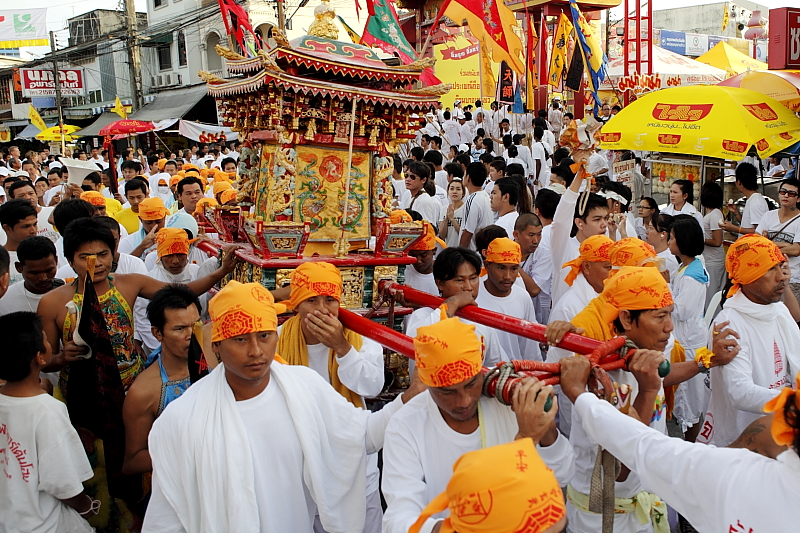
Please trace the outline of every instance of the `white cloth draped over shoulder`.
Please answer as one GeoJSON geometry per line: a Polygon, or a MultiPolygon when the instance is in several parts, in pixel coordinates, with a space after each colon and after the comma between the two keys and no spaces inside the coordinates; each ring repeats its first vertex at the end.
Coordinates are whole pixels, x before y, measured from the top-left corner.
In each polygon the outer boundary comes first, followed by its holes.
{"type": "MultiPolygon", "coordinates": [[[[153,463],[154,474],[169,505],[178,517],[184,530],[194,533],[229,531],[244,533],[260,531],[258,504],[255,491],[255,475],[247,431],[237,408],[233,392],[227,382],[224,365],[220,364],[214,371],[196,383],[167,409],[155,423],[149,437],[149,448],[153,463]]],[[[303,454],[303,480],[316,505],[322,524],[329,533],[349,533],[363,530],[365,517],[366,454],[382,449],[386,422],[403,403],[399,399],[374,414],[352,406],[311,368],[273,363],[269,373],[284,396],[303,454]]],[[[280,453],[273,449],[263,453],[280,453]]]]}

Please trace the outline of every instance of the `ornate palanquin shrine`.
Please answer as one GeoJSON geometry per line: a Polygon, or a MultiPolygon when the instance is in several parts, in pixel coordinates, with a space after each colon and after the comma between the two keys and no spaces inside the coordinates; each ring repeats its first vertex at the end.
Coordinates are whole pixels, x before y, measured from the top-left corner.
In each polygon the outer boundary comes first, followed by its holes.
{"type": "Polygon", "coordinates": [[[217,52],[227,59],[228,80],[201,71],[209,93],[216,99],[223,125],[239,132],[243,144],[240,152],[238,206],[208,209],[202,217],[226,242],[245,242],[248,246],[237,254],[246,261],[232,276],[242,281],[259,281],[269,289],[287,283],[291,271],[303,260],[328,260],[340,268],[345,283],[344,308],[367,310],[378,297],[377,284],[382,279],[402,281],[404,267],[415,262],[405,251],[421,235],[422,227],[418,222],[395,224],[389,222],[392,199],[393,154],[424,125],[424,115],[450,86],[415,88],[423,69],[432,65],[429,59],[409,65],[387,66],[371,48],[337,40],[334,10],[324,3],[315,9],[315,22],[309,27],[309,34],[289,42],[275,29],[276,48],[259,51],[256,57],[246,58],[218,45],[217,52]]]}

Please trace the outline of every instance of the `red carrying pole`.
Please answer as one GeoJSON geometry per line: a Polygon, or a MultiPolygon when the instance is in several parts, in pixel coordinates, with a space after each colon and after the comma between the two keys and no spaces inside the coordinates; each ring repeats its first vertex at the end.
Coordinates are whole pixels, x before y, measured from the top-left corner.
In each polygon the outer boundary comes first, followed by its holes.
{"type": "MultiPolygon", "coordinates": [[[[456,315],[470,321],[527,338],[540,342],[546,342],[545,332],[546,326],[474,306],[467,306],[457,311],[456,315]]],[[[393,289],[403,293],[406,302],[436,309],[444,303],[444,299],[403,285],[388,281],[383,281],[379,284],[381,290],[393,289]]],[[[600,341],[572,333],[567,333],[558,347],[575,353],[588,354],[595,350],[601,343],[600,341]]]]}
{"type": "Polygon", "coordinates": [[[343,326],[361,335],[369,338],[389,349],[411,359],[415,359],[415,353],[412,339],[403,334],[346,309],[340,307],[338,317],[343,326]]]}

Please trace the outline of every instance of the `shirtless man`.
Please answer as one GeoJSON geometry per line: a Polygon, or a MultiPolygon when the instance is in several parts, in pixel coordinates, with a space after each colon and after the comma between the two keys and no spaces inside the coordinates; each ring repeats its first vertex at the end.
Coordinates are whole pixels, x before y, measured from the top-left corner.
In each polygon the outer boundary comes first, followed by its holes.
{"type": "Polygon", "coordinates": [[[161,344],[161,350],[156,360],[136,378],[126,397],[123,409],[123,418],[126,430],[126,446],[123,472],[127,474],[149,472],[153,470],[148,448],[148,437],[153,424],[169,403],[180,396],[191,384],[188,363],[193,327],[200,318],[200,305],[196,296],[184,286],[175,284],[168,286],[158,291],[147,307],[147,313],[153,335],[161,344]]]}

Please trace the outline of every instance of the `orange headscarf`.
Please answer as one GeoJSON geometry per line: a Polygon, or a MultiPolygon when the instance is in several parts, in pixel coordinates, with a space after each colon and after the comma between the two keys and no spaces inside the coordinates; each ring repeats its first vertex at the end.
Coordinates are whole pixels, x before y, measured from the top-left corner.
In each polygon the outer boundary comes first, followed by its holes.
{"type": "Polygon", "coordinates": [[[138,207],[139,209],[138,215],[140,219],[148,221],[159,220],[163,218],[168,214],[168,210],[164,206],[162,199],[155,196],[155,198],[147,198],[140,203],[138,207]]]}
{"type": "Polygon", "coordinates": [[[292,272],[290,280],[291,291],[289,300],[285,302],[290,309],[296,309],[299,304],[310,298],[318,296],[330,296],[340,300],[342,293],[342,280],[340,271],[332,264],[325,262],[304,262],[292,272]]]}
{"type": "Polygon", "coordinates": [[[231,201],[236,199],[237,195],[237,191],[232,189],[223,191],[220,195],[220,204],[224,205],[231,201]]]}
{"type": "Polygon", "coordinates": [[[176,174],[170,178],[170,182],[169,183],[170,187],[172,187],[176,186],[178,182],[182,179],[183,179],[183,176],[176,174]]]}
{"type": "Polygon", "coordinates": [[[437,243],[439,243],[442,248],[447,248],[446,243],[436,236],[433,226],[429,223],[424,223],[423,234],[412,244],[408,248],[409,251],[416,250],[426,251],[435,249],[437,243]]]}
{"type": "Polygon", "coordinates": [[[166,159],[159,159],[157,163],[157,166],[159,170],[163,171],[164,167],[168,160],[166,159]]]}
{"type": "Polygon", "coordinates": [[[232,185],[226,181],[217,181],[215,180],[213,184],[213,193],[215,196],[220,193],[224,191],[233,189],[232,185]]]}
{"type": "Polygon", "coordinates": [[[97,191],[85,191],[80,195],[80,199],[88,202],[93,205],[98,206],[106,206],[105,197],[103,194],[97,191]]]}
{"type": "Polygon", "coordinates": [[[217,182],[217,181],[224,182],[229,182],[230,184],[231,180],[229,174],[221,170],[217,169],[213,174],[214,181],[217,182]]]}
{"type": "Polygon", "coordinates": [[[643,310],[660,309],[673,304],[673,300],[669,286],[663,276],[655,269],[648,267],[624,267],[612,273],[606,281],[603,291],[598,298],[604,300],[603,319],[610,324],[618,317],[620,309],[643,310]]]}
{"type": "Polygon", "coordinates": [[[585,239],[580,245],[579,250],[579,257],[562,265],[562,268],[566,267],[570,267],[570,271],[565,278],[566,283],[571,286],[581,271],[583,262],[597,262],[610,261],[609,255],[611,246],[614,244],[612,240],[604,235],[595,235],[585,239]]]}
{"type": "Polygon", "coordinates": [[[800,387],[800,374],[797,375],[795,386],[795,390],[788,387],[783,388],[780,394],[765,404],[764,408],[764,412],[769,413],[774,413],[771,428],[771,432],[773,439],[778,445],[787,446],[792,446],[796,435],[796,430],[787,423],[785,417],[785,408],[786,402],[790,400],[794,402],[798,409],[800,409],[800,396],[798,396],[797,391],[800,387]]]}
{"type": "Polygon", "coordinates": [[[521,250],[519,244],[508,238],[498,238],[491,241],[487,248],[485,260],[486,263],[492,263],[519,264],[521,261],[521,250]]]}
{"type": "Polygon", "coordinates": [[[213,207],[219,205],[215,199],[211,198],[201,198],[196,205],[195,214],[200,213],[205,213],[205,206],[213,207]]]}
{"type": "Polygon", "coordinates": [[[175,227],[162,228],[156,235],[157,250],[157,257],[160,258],[167,255],[178,254],[183,254],[188,255],[190,247],[188,235],[184,229],[175,227]]]}
{"type": "Polygon", "coordinates": [[[277,316],[272,295],[260,283],[251,283],[243,284],[231,279],[209,302],[208,309],[212,322],[212,342],[218,342],[236,336],[263,331],[277,331],[277,316]]]}
{"type": "Polygon", "coordinates": [[[395,224],[403,223],[412,221],[412,217],[405,210],[397,209],[391,212],[389,217],[390,223],[395,224]]]}
{"type": "Polygon", "coordinates": [[[182,167],[183,172],[184,171],[193,170],[198,170],[199,172],[199,168],[197,165],[188,163],[184,163],[182,167]]]}
{"type": "Polygon", "coordinates": [[[422,382],[431,387],[444,387],[451,386],[471,378],[481,371],[485,347],[482,338],[479,339],[475,332],[475,326],[466,324],[457,318],[447,318],[443,309],[441,321],[431,325],[418,328],[414,343],[416,368],[422,382]]]}
{"type": "Polygon", "coordinates": [[[209,176],[209,174],[213,174],[215,170],[213,169],[207,168],[203,168],[199,170],[199,175],[207,180],[209,176]]]}
{"type": "Polygon", "coordinates": [[[755,282],[776,264],[786,261],[785,257],[777,246],[766,237],[756,234],[747,234],[740,238],[730,246],[726,256],[726,270],[733,284],[726,297],[731,297],[740,289],[741,285],[755,282]]]}
{"type": "Polygon", "coordinates": [[[449,507],[450,514],[441,525],[441,533],[484,533],[513,532],[538,533],[550,528],[564,518],[566,509],[562,491],[553,472],[540,457],[531,438],[524,438],[500,445],[465,453],[453,464],[453,475],[445,491],[429,503],[413,526],[409,529],[409,533],[418,533],[427,519],[449,507]]]}
{"type": "Polygon", "coordinates": [[[648,243],[638,238],[630,237],[615,242],[611,247],[609,254],[609,260],[613,267],[620,267],[657,266],[657,254],[654,248],[648,243]]]}

